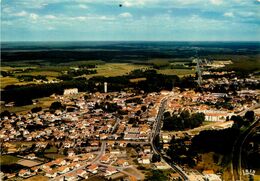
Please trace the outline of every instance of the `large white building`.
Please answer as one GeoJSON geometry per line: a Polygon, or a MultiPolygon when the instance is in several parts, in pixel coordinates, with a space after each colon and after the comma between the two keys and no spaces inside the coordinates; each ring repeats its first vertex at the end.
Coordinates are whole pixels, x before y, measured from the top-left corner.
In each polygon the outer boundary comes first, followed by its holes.
{"type": "Polygon", "coordinates": [[[71,89],[64,89],[64,91],[63,95],[69,95],[78,94],[78,88],[73,88],[71,89]]]}

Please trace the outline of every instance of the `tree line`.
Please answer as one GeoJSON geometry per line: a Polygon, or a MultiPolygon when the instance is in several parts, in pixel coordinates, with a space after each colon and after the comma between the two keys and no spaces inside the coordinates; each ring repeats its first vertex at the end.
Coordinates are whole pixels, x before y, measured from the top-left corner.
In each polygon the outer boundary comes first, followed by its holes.
{"type": "Polygon", "coordinates": [[[167,75],[159,74],[154,70],[138,70],[131,73],[127,75],[114,77],[110,77],[96,76],[89,79],[81,78],[75,78],[57,83],[45,84],[14,85],[5,86],[5,90],[1,91],[1,100],[3,101],[10,102],[14,101],[17,106],[32,104],[32,99],[35,99],[43,97],[47,97],[53,94],[63,94],[64,89],[71,88],[77,88],[83,92],[103,92],[104,88],[104,82],[108,82],[108,91],[112,92],[115,91],[129,91],[129,90],[138,92],[142,91],[147,92],[158,92],[162,90],[172,90],[173,86],[177,86],[183,88],[191,88],[197,85],[193,77],[188,77],[180,78],[175,75],[167,75]],[[130,79],[135,78],[139,78],[141,77],[147,78],[145,79],[147,80],[134,83],[135,82],[130,82],[130,79]]]}

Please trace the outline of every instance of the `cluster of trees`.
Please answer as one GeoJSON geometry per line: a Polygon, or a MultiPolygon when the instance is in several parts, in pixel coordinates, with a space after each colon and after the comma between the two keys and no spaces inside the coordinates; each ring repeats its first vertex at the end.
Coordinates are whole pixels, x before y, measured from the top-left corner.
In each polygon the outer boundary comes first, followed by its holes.
{"type": "Polygon", "coordinates": [[[153,154],[152,157],[151,162],[154,163],[162,161],[161,160],[161,159],[160,155],[156,154],[153,154]]]}
{"type": "Polygon", "coordinates": [[[57,77],[59,79],[65,81],[70,81],[74,79],[76,79],[74,78],[82,75],[96,74],[98,72],[95,70],[91,70],[83,68],[84,69],[74,70],[70,70],[65,74],[63,74],[57,77]]]}
{"type": "Polygon", "coordinates": [[[239,135],[240,134],[240,130],[239,129],[229,128],[230,129],[218,130],[207,130],[200,132],[200,134],[196,136],[192,139],[192,150],[200,152],[214,152],[222,154],[227,154],[231,153],[233,145],[234,145],[235,141],[239,135]]]}
{"type": "Polygon", "coordinates": [[[191,167],[195,166],[196,162],[195,159],[197,156],[198,155],[196,151],[191,149],[190,146],[191,145],[186,143],[188,142],[188,143],[190,142],[190,138],[186,137],[182,139],[176,139],[173,137],[170,143],[170,146],[168,150],[167,151],[167,155],[175,162],[179,164],[187,164],[191,167]]]}
{"type": "Polygon", "coordinates": [[[40,98],[43,97],[47,97],[55,93],[58,94],[63,94],[64,89],[76,87],[81,91],[87,91],[86,81],[76,80],[78,81],[66,81],[58,83],[46,84],[40,84],[20,85],[14,85],[6,86],[5,90],[1,92],[1,99],[2,101],[11,102],[15,102],[16,106],[20,106],[32,104],[32,99],[40,98]]]}
{"type": "Polygon", "coordinates": [[[213,105],[218,109],[225,108],[223,109],[233,110],[234,108],[234,106],[232,105],[233,104],[227,101],[221,101],[223,102],[217,101],[216,103],[208,101],[209,102],[205,102],[204,104],[209,105],[213,105]]]}
{"type": "Polygon", "coordinates": [[[10,76],[14,76],[12,75],[14,74],[9,71],[0,71],[0,75],[4,77],[10,76]]]}
{"type": "Polygon", "coordinates": [[[93,63],[88,63],[90,64],[85,64],[79,65],[79,68],[87,69],[85,68],[89,69],[92,69],[97,67],[97,65],[93,63]]]}
{"type": "Polygon", "coordinates": [[[115,112],[121,109],[121,107],[116,104],[118,103],[106,102],[102,102],[100,103],[96,103],[94,107],[96,109],[101,109],[106,112],[111,112],[109,113],[115,112]]]}
{"type": "Polygon", "coordinates": [[[163,181],[168,180],[167,174],[166,176],[163,172],[164,171],[158,170],[152,170],[151,173],[152,174],[148,176],[145,180],[146,181],[163,181]]]}
{"type": "Polygon", "coordinates": [[[47,76],[41,75],[34,76],[32,75],[20,75],[16,77],[18,78],[16,79],[19,79],[21,81],[33,81],[34,79],[39,80],[49,81],[48,80],[46,77],[47,76]]]}
{"type": "Polygon", "coordinates": [[[181,112],[180,115],[175,115],[174,113],[172,116],[170,112],[166,112],[164,113],[163,126],[162,130],[172,131],[176,131],[180,130],[191,129],[199,126],[204,122],[205,118],[205,117],[204,113],[196,113],[190,114],[189,111],[185,110],[181,112]]]}
{"type": "Polygon", "coordinates": [[[255,118],[255,114],[254,111],[247,111],[243,117],[242,117],[238,115],[236,116],[234,115],[229,119],[234,121],[233,128],[241,129],[239,128],[244,127],[248,127],[253,121],[254,123],[255,118]]]}
{"type": "Polygon", "coordinates": [[[78,70],[70,70],[68,71],[68,75],[74,76],[72,77],[78,76],[92,74],[94,74],[98,72],[96,70],[92,70],[85,68],[81,68],[78,70]]]}
{"type": "Polygon", "coordinates": [[[32,114],[33,113],[36,113],[42,111],[42,107],[35,107],[31,109],[32,114]]]}
{"type": "Polygon", "coordinates": [[[63,104],[62,106],[62,103],[57,101],[58,102],[53,102],[49,108],[51,112],[55,112],[57,110],[64,110],[66,108],[63,104]]]}

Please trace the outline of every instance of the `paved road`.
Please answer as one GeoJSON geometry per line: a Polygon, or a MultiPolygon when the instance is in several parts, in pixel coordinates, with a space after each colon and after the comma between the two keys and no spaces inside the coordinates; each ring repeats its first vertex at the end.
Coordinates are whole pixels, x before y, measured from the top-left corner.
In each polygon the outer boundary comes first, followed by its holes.
{"type": "Polygon", "coordinates": [[[114,133],[117,127],[121,121],[118,117],[117,120],[112,129],[111,133],[114,133]]]}
{"type": "Polygon", "coordinates": [[[59,180],[67,174],[70,173],[74,172],[78,170],[83,169],[86,167],[99,161],[101,157],[105,152],[106,148],[106,143],[104,142],[102,142],[100,151],[98,155],[89,163],[90,162],[84,162],[85,164],[80,167],[77,168],[64,174],[60,175],[59,176],[52,179],[50,179],[54,181],[59,180]]]}
{"type": "Polygon", "coordinates": [[[160,134],[160,130],[162,125],[161,121],[162,121],[164,111],[167,104],[167,101],[168,97],[162,99],[157,116],[153,128],[150,139],[151,147],[152,145],[153,152],[161,156],[161,161],[169,165],[175,172],[179,173],[179,174],[185,181],[189,181],[188,175],[177,165],[173,163],[172,162],[171,160],[164,157],[154,144],[154,140],[156,136],[160,134]]]}
{"type": "Polygon", "coordinates": [[[148,144],[150,143],[146,141],[142,141],[128,140],[101,140],[101,142],[105,142],[106,143],[110,141],[112,141],[116,143],[120,143],[123,142],[127,144],[129,143],[132,144],[148,144]]]}
{"type": "MultiPolygon", "coordinates": [[[[240,180],[242,181],[242,167],[241,163],[242,151],[243,145],[247,138],[255,129],[258,125],[260,121],[258,119],[249,126],[236,141],[233,146],[232,153],[231,172],[232,177],[232,181],[240,180]]],[[[260,105],[258,102],[257,104],[253,106],[246,110],[240,112],[238,115],[243,116],[247,111],[251,111],[256,109],[260,107],[260,105]]]]}

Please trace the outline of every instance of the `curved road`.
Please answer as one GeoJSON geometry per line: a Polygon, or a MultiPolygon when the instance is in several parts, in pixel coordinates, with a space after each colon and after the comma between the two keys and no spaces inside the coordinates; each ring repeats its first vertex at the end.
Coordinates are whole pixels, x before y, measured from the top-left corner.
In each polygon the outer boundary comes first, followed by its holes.
{"type": "MultiPolygon", "coordinates": [[[[242,151],[243,145],[247,138],[251,133],[255,131],[255,129],[258,125],[260,121],[259,119],[255,121],[241,134],[236,141],[233,146],[232,153],[231,172],[232,177],[232,181],[234,181],[238,180],[242,181],[242,167],[241,163],[242,151]]],[[[248,109],[241,112],[237,115],[243,116],[247,111],[251,111],[260,107],[260,105],[258,102],[257,104],[248,109]]]]}
{"type": "Polygon", "coordinates": [[[67,174],[74,172],[78,170],[83,169],[88,166],[97,162],[98,160],[99,162],[99,160],[104,153],[106,149],[106,143],[104,142],[102,142],[100,151],[98,155],[89,163],[90,162],[85,162],[87,163],[79,167],[64,174],[62,174],[50,180],[59,180],[65,176],[67,174]]]}
{"type": "Polygon", "coordinates": [[[163,98],[161,102],[157,116],[154,124],[152,132],[150,136],[150,143],[152,147],[154,153],[160,155],[162,161],[169,165],[172,169],[180,175],[184,181],[189,181],[188,175],[177,165],[173,163],[172,162],[171,160],[164,157],[154,144],[154,140],[156,136],[160,134],[161,125],[162,125],[161,123],[163,115],[163,113],[165,109],[167,102],[168,96],[167,98],[163,98]]]}

